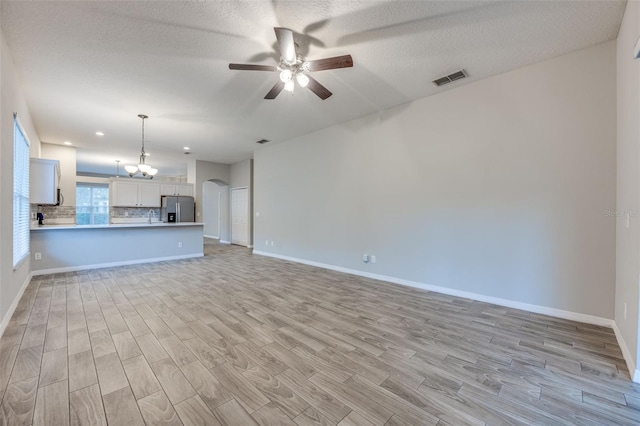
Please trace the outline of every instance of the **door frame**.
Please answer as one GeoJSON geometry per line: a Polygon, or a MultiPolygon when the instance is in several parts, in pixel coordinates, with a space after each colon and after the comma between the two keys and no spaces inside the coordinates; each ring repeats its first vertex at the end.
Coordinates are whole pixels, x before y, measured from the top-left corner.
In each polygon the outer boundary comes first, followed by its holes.
{"type": "Polygon", "coordinates": [[[246,228],[246,234],[247,238],[246,245],[240,244],[235,244],[237,245],[244,246],[248,248],[252,248],[250,232],[251,228],[250,224],[251,216],[251,204],[249,186],[240,186],[238,187],[234,187],[229,189],[229,203],[230,211],[229,218],[230,232],[229,239],[232,245],[233,243],[233,191],[240,190],[245,190],[247,191],[246,228]]]}

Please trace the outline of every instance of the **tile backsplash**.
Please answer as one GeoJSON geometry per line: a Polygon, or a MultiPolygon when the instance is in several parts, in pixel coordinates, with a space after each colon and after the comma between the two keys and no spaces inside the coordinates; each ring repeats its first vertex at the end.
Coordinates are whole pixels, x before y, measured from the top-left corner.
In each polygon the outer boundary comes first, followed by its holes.
{"type": "MultiPolygon", "coordinates": [[[[49,225],[72,224],[76,223],[76,206],[55,206],[31,204],[30,207],[32,224],[37,224],[36,213],[44,213],[44,223],[49,225]]],[[[134,223],[148,220],[149,211],[153,211],[152,218],[152,222],[160,221],[160,208],[138,208],[116,207],[109,207],[110,223],[134,223]]]]}
{"type": "Polygon", "coordinates": [[[35,217],[36,213],[43,213],[44,217],[44,222],[47,224],[71,224],[75,223],[76,217],[76,206],[63,206],[43,205],[31,204],[30,207],[32,222],[36,222],[35,217]]]}
{"type": "Polygon", "coordinates": [[[110,215],[111,223],[126,223],[139,222],[148,220],[149,211],[152,210],[152,221],[155,222],[160,221],[160,208],[137,208],[133,207],[129,208],[125,207],[110,207],[110,215]]]}

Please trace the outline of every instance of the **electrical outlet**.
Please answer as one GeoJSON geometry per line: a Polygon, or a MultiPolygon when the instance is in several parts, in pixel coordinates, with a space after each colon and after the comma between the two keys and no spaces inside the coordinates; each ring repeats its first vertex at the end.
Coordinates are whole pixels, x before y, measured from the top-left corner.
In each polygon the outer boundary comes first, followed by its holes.
{"type": "Polygon", "coordinates": [[[369,261],[369,256],[367,254],[363,254],[362,260],[364,263],[368,263],[369,261]]]}
{"type": "Polygon", "coordinates": [[[269,245],[269,241],[267,240],[265,240],[265,246],[268,246],[269,245]]]}
{"type": "MultiPolygon", "coordinates": [[[[37,260],[41,260],[42,258],[42,257],[40,252],[36,252],[34,257],[36,261],[37,260]]],[[[626,310],[625,311],[626,313],[626,310]]]]}
{"type": "Polygon", "coordinates": [[[274,246],[274,242],[272,239],[271,244],[271,246],[274,246]]]}
{"type": "Polygon", "coordinates": [[[370,263],[376,263],[376,257],[375,255],[371,255],[370,258],[370,263]]]}
{"type": "Polygon", "coordinates": [[[127,211],[125,211],[125,217],[128,217],[129,216],[129,212],[127,211]]]}
{"type": "Polygon", "coordinates": [[[181,248],[183,247],[183,243],[182,242],[178,242],[178,247],[181,248]]]}

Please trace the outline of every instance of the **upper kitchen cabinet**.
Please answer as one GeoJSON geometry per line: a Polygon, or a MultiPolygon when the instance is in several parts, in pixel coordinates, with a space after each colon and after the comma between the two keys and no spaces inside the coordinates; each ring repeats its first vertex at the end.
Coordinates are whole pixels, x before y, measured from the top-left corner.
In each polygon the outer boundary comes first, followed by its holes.
{"type": "Polygon", "coordinates": [[[161,195],[178,196],[178,195],[183,196],[193,196],[194,193],[193,188],[193,184],[164,184],[163,182],[160,186],[161,195]]]}
{"type": "Polygon", "coordinates": [[[155,208],[160,207],[160,185],[148,182],[138,182],[131,180],[113,180],[110,185],[111,205],[114,207],[146,207],[155,208]]]}
{"type": "Polygon", "coordinates": [[[30,204],[55,205],[58,203],[58,190],[60,182],[60,165],[58,160],[54,160],[37,158],[30,158],[30,204]]]}
{"type": "Polygon", "coordinates": [[[139,199],[141,207],[161,207],[161,199],[160,188],[158,184],[151,183],[145,182],[139,182],[139,199]]]}

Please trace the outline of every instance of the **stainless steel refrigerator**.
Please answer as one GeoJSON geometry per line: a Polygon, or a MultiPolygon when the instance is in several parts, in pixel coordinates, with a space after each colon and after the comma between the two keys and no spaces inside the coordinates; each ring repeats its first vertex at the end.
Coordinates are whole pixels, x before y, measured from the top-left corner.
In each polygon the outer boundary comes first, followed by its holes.
{"type": "Polygon", "coordinates": [[[163,222],[195,222],[195,207],[194,198],[189,196],[161,196],[161,216],[163,222]]]}

